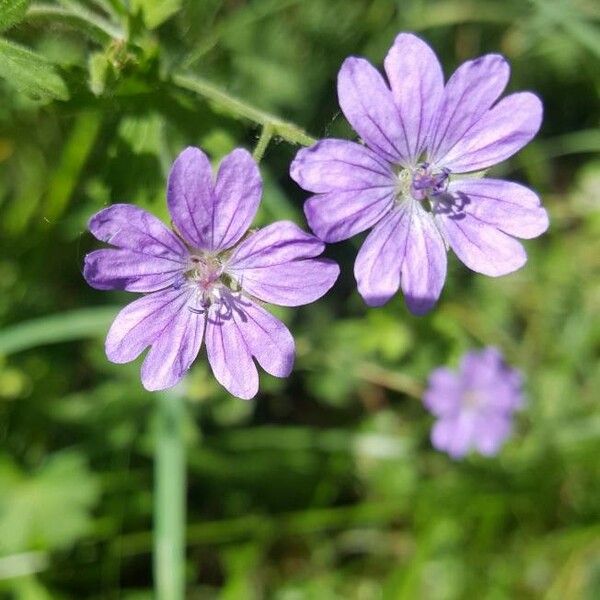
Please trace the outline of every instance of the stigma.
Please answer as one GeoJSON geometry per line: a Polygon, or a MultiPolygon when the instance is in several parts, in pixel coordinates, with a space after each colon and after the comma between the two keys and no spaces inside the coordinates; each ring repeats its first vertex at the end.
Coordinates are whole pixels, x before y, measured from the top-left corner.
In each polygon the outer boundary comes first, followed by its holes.
{"type": "Polygon", "coordinates": [[[426,198],[440,194],[447,190],[449,181],[450,169],[444,168],[437,170],[432,169],[428,162],[423,162],[413,171],[410,192],[413,198],[417,200],[423,200],[426,198]]]}

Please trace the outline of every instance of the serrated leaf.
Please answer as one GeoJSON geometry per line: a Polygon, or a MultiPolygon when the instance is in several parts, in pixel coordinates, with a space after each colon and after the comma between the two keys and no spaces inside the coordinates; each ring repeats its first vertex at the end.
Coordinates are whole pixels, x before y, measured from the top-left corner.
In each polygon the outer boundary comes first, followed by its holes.
{"type": "Polygon", "coordinates": [[[25,48],[0,37],[0,77],[5,79],[20,92],[35,99],[44,100],[58,99],[66,101],[69,97],[67,87],[52,65],[43,57],[25,48]]]}
{"type": "Polygon", "coordinates": [[[19,22],[23,19],[27,10],[30,0],[0,0],[0,32],[8,29],[19,22]]]}

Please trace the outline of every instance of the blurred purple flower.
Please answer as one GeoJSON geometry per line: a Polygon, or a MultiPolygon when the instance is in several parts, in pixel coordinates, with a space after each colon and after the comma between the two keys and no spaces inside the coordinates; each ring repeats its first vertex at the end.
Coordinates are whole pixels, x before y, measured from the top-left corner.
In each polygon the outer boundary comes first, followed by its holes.
{"type": "Polygon", "coordinates": [[[523,400],[521,391],[522,379],[520,372],[506,365],[500,352],[494,348],[486,348],[479,352],[473,351],[467,353],[463,356],[458,373],[444,367],[435,369],[430,375],[427,389],[424,395],[423,401],[428,410],[438,418],[432,430],[431,437],[433,446],[437,449],[448,453],[453,458],[463,457],[471,448],[488,457],[497,454],[502,444],[511,432],[511,420],[513,412],[522,406],[523,400]]]}
{"type": "Polygon", "coordinates": [[[503,56],[491,54],[463,63],[445,85],[440,64],[430,47],[418,37],[405,33],[398,35],[384,62],[387,82],[367,60],[351,56],[344,61],[338,76],[338,97],[344,115],[366,144],[328,138],[299,151],[290,169],[291,177],[303,188],[316,194],[305,203],[305,212],[312,230],[325,242],[338,242],[373,227],[358,254],[354,269],[359,292],[369,306],[381,306],[402,288],[408,308],[417,315],[429,311],[439,298],[445,279],[447,245],[472,270],[491,276],[505,275],[523,266],[527,257],[522,245],[513,238],[533,238],[547,230],[548,218],[535,193],[519,183],[457,175],[481,171],[513,155],[532,139],[541,125],[542,103],[530,92],[514,93],[495,103],[507,84],[510,69],[503,56]]]}
{"type": "Polygon", "coordinates": [[[90,285],[101,290],[116,289],[148,293],[124,308],[116,317],[106,338],[106,353],[110,362],[125,363],[133,360],[150,347],[141,368],[141,380],[147,390],[159,390],[173,386],[182,378],[198,354],[204,336],[210,365],[217,380],[231,393],[247,400],[258,392],[258,374],[253,358],[269,373],[278,377],[289,376],[294,360],[294,341],[286,326],[264,309],[259,301],[294,307],[312,302],[330,290],[340,271],[333,261],[316,257],[322,253],[325,244],[290,222],[277,222],[244,237],[257,211],[262,191],[262,184],[257,165],[247,151],[238,148],[224,158],[215,180],[208,157],[199,149],[190,147],[183,151],[173,164],[168,181],[167,200],[174,227],[173,232],[151,214],[133,205],[115,204],[91,217],[88,228],[95,237],[116,247],[94,251],[86,256],[84,275],[90,285]]]}

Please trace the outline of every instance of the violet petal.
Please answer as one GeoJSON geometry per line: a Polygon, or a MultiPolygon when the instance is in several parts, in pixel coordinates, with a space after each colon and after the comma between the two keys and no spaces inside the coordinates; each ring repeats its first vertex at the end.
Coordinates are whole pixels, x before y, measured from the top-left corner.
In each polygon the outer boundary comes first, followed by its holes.
{"type": "Polygon", "coordinates": [[[220,165],[215,186],[215,203],[213,217],[213,232],[211,249],[229,249],[239,241],[249,228],[256,214],[262,196],[262,181],[258,167],[251,154],[246,150],[239,148],[234,150],[224,158],[220,165]]]}
{"type": "Polygon", "coordinates": [[[345,190],[316,195],[309,198],[304,205],[304,211],[311,230],[321,239],[327,242],[332,243],[347,239],[371,227],[380,221],[392,209],[394,201],[394,188],[377,188],[358,190],[345,190]]]}
{"type": "Polygon", "coordinates": [[[406,148],[406,139],[398,111],[389,88],[380,73],[365,59],[350,56],[344,61],[338,75],[338,95],[340,107],[350,124],[371,149],[390,162],[406,165],[410,164],[410,158],[402,148],[406,148]]]}
{"type": "Polygon", "coordinates": [[[324,250],[324,244],[313,236],[303,231],[292,222],[282,221],[271,224],[251,235],[237,248],[226,267],[226,271],[235,278],[246,292],[266,302],[287,306],[296,306],[309,303],[323,296],[333,285],[339,274],[339,268],[336,263],[327,259],[315,258],[324,250]]]}
{"type": "Polygon", "coordinates": [[[496,54],[490,54],[463,63],[448,80],[439,106],[438,115],[433,125],[428,150],[428,161],[439,164],[441,159],[488,110],[493,103],[500,95],[508,82],[510,71],[507,61],[501,56],[496,54]]]}
{"type": "Polygon", "coordinates": [[[189,309],[185,304],[181,309],[174,314],[172,319],[164,328],[158,337],[154,340],[141,368],[141,379],[144,387],[150,391],[162,390],[176,385],[184,376],[197,356],[201,346],[205,323],[205,316],[189,309]]]}
{"type": "Polygon", "coordinates": [[[323,139],[310,147],[299,150],[290,167],[290,175],[303,189],[316,193],[323,193],[344,190],[356,191],[372,188],[393,186],[394,175],[391,169],[391,165],[379,157],[375,152],[364,146],[355,142],[335,139],[323,139]]]}
{"type": "Polygon", "coordinates": [[[485,169],[502,161],[513,155],[531,141],[541,126],[543,107],[538,97],[529,92],[520,92],[505,97],[482,117],[444,156],[440,156],[439,163],[455,172],[461,173],[485,169]]]}
{"type": "Polygon", "coordinates": [[[540,199],[533,191],[526,187],[513,182],[493,179],[482,178],[458,180],[450,184],[448,190],[453,195],[458,197],[457,202],[461,205],[464,212],[472,215],[479,220],[494,226],[507,234],[520,238],[529,239],[540,235],[548,228],[549,222],[547,211],[541,206],[540,199]]]}
{"type": "Polygon", "coordinates": [[[493,277],[504,275],[512,272],[522,267],[527,262],[527,255],[521,243],[498,229],[493,225],[479,219],[471,213],[460,210],[448,210],[438,207],[436,211],[436,219],[447,241],[460,260],[468,267],[474,271],[493,277]]]}
{"type": "Polygon", "coordinates": [[[245,233],[254,217],[259,204],[262,191],[262,185],[258,168],[251,155],[245,149],[236,149],[224,158],[220,165],[215,184],[213,183],[212,168],[206,155],[197,148],[190,147],[183,151],[174,162],[169,178],[167,196],[170,213],[177,228],[183,236],[192,246],[210,251],[227,249],[233,246],[245,233]]]}
{"type": "Polygon", "coordinates": [[[196,147],[188,147],[179,154],[173,164],[169,175],[167,187],[167,203],[171,217],[176,228],[190,245],[200,249],[211,249],[212,219],[216,200],[214,196],[212,166],[206,154],[196,147]]]}
{"type": "Polygon", "coordinates": [[[454,415],[460,410],[463,390],[460,379],[457,373],[445,367],[438,367],[429,374],[428,385],[423,397],[423,401],[428,410],[437,417],[442,417],[454,415]]]}
{"type": "Polygon", "coordinates": [[[95,214],[90,220],[88,226],[91,233],[99,240],[122,249],[130,249],[143,254],[176,260],[187,255],[187,250],[182,242],[158,218],[146,211],[133,205],[125,204],[114,204],[95,214]]]}
{"type": "Polygon", "coordinates": [[[240,330],[231,316],[225,318],[219,313],[213,317],[209,317],[206,328],[205,340],[208,359],[214,376],[225,389],[237,397],[244,399],[250,399],[255,396],[258,391],[259,380],[257,370],[243,336],[240,330]]]}
{"type": "Polygon", "coordinates": [[[89,285],[97,289],[104,290],[114,289],[139,292],[153,292],[168,287],[180,279],[184,268],[184,261],[177,257],[173,259],[154,256],[128,249],[100,249],[86,255],[84,266],[84,276],[89,285]]]}
{"type": "Polygon", "coordinates": [[[483,414],[479,416],[480,425],[474,429],[472,437],[472,444],[477,451],[484,456],[493,456],[497,454],[505,440],[511,435],[511,419],[503,414],[492,412],[488,414],[483,414]]]}
{"type": "Polygon", "coordinates": [[[431,217],[414,201],[407,200],[404,204],[385,217],[368,235],[358,254],[354,269],[359,292],[369,306],[380,306],[387,302],[396,292],[401,283],[407,306],[414,314],[421,315],[430,310],[439,298],[446,277],[446,252],[444,242],[431,217]]]}
{"type": "Polygon", "coordinates": [[[239,311],[234,311],[233,318],[243,337],[250,353],[258,362],[263,369],[270,374],[277,377],[288,377],[293,367],[295,355],[295,347],[293,337],[285,325],[263,308],[256,304],[249,301],[244,301],[239,311]]]}
{"type": "Polygon", "coordinates": [[[436,422],[432,428],[431,437],[432,445],[437,449],[448,453],[451,457],[456,459],[464,457],[471,447],[478,419],[477,414],[472,412],[462,412],[456,416],[441,419],[436,422]]]}
{"type": "Polygon", "coordinates": [[[171,324],[180,312],[185,309],[189,296],[189,292],[180,290],[170,289],[143,296],[126,306],[119,312],[111,326],[107,335],[105,346],[107,358],[114,363],[126,363],[134,360],[159,337],[160,333],[171,324]]]}
{"type": "Polygon", "coordinates": [[[401,33],[396,38],[385,59],[384,64],[394,100],[399,112],[404,134],[401,140],[403,154],[415,165],[425,145],[444,90],[444,80],[441,66],[434,52],[423,40],[412,34],[401,33]]]}

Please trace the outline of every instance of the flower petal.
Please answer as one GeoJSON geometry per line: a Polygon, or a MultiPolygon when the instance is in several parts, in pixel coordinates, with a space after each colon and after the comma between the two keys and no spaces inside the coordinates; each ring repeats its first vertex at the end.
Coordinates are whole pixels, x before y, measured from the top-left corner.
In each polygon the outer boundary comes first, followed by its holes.
{"type": "Polygon", "coordinates": [[[488,110],[504,89],[508,81],[510,70],[507,62],[501,55],[490,54],[463,63],[454,73],[447,82],[433,127],[428,150],[428,161],[439,164],[442,158],[488,110]]]}
{"type": "Polygon", "coordinates": [[[339,267],[332,260],[312,258],[323,252],[324,245],[320,240],[302,230],[290,221],[280,221],[272,224],[251,235],[237,248],[226,267],[226,272],[235,278],[246,292],[266,302],[287,306],[296,306],[309,303],[321,297],[332,287],[339,273],[339,267]]]}
{"type": "Polygon", "coordinates": [[[415,163],[424,148],[444,90],[444,80],[441,66],[434,52],[425,42],[415,35],[403,33],[397,36],[384,61],[384,66],[406,135],[400,140],[407,145],[402,147],[402,153],[415,163]]]}
{"type": "Polygon", "coordinates": [[[99,240],[120,248],[134,250],[139,253],[173,260],[177,260],[186,256],[188,252],[183,243],[158,219],[148,212],[135,206],[127,204],[115,204],[100,211],[91,218],[88,226],[91,233],[99,240]]]}
{"type": "Polygon", "coordinates": [[[196,147],[188,147],[180,153],[172,165],[168,180],[167,191],[167,203],[173,222],[177,229],[190,245],[203,249],[210,249],[212,221],[215,202],[213,183],[212,167],[206,154],[196,147]]]}
{"type": "Polygon", "coordinates": [[[406,200],[404,204],[385,218],[374,228],[365,241],[358,254],[354,269],[359,292],[369,306],[380,306],[387,302],[396,292],[401,283],[407,306],[414,314],[421,315],[429,311],[439,298],[446,277],[446,252],[444,242],[430,215],[419,206],[416,201],[406,200]]]}
{"type": "Polygon", "coordinates": [[[321,239],[329,243],[336,242],[347,239],[371,227],[382,219],[393,208],[394,196],[393,188],[372,188],[356,191],[341,191],[315,195],[311,197],[305,202],[304,211],[311,230],[321,239]]]}
{"type": "Polygon", "coordinates": [[[432,445],[437,449],[447,453],[453,458],[457,459],[465,456],[473,444],[473,440],[478,422],[477,414],[471,412],[462,412],[457,417],[443,418],[437,421],[432,428],[431,437],[432,445]]]}
{"type": "Polygon", "coordinates": [[[474,429],[472,443],[479,453],[485,456],[494,456],[499,452],[503,444],[510,435],[512,427],[511,419],[501,414],[492,413],[480,415],[478,419],[478,426],[474,429]]]}
{"type": "Polygon", "coordinates": [[[528,239],[540,236],[548,227],[549,223],[547,211],[542,207],[538,196],[529,188],[513,182],[493,179],[483,178],[479,179],[466,179],[452,182],[447,190],[455,196],[465,212],[488,224],[492,225],[510,235],[521,238],[528,239]]]}
{"type": "Polygon", "coordinates": [[[461,408],[462,395],[463,391],[460,379],[454,371],[445,367],[439,367],[431,372],[428,382],[428,386],[423,397],[423,402],[427,409],[437,417],[441,417],[455,415],[461,408]]]}
{"type": "Polygon", "coordinates": [[[134,360],[150,345],[158,338],[163,330],[168,327],[180,312],[184,309],[190,295],[183,290],[170,289],[146,295],[129,304],[119,312],[108,332],[105,346],[107,358],[113,363],[126,363],[134,360]]]}
{"type": "Polygon", "coordinates": [[[434,211],[436,219],[447,241],[461,261],[472,270],[490,276],[501,276],[512,272],[522,267],[528,258],[522,245],[516,240],[498,229],[493,225],[481,220],[475,215],[465,211],[461,205],[457,206],[455,198],[448,196],[448,201],[440,200],[434,211]]]}
{"type": "Polygon", "coordinates": [[[390,90],[380,73],[365,59],[350,56],[343,63],[338,76],[338,95],[340,107],[350,124],[371,149],[387,161],[406,165],[410,164],[410,157],[405,150],[408,146],[407,138],[390,90]]]}
{"type": "Polygon", "coordinates": [[[185,304],[179,311],[174,314],[172,319],[164,328],[156,340],[154,340],[141,368],[141,377],[143,385],[149,392],[169,388],[177,384],[184,376],[197,356],[201,346],[205,323],[205,316],[192,311],[185,304]]]}
{"type": "Polygon", "coordinates": [[[258,374],[257,370],[243,336],[240,330],[231,316],[225,318],[220,312],[213,317],[209,317],[206,329],[206,346],[208,359],[212,370],[215,377],[223,387],[232,394],[243,399],[250,399],[255,396],[258,391],[258,374]]]}
{"type": "Polygon", "coordinates": [[[303,189],[317,193],[335,192],[341,190],[357,191],[370,188],[385,187],[394,187],[394,175],[391,169],[391,165],[367,147],[351,141],[332,139],[324,139],[308,148],[300,149],[290,167],[290,175],[303,189]]]}
{"type": "Polygon", "coordinates": [[[319,194],[308,199],[304,208],[310,227],[318,237],[328,242],[334,242],[346,239],[370,227],[379,220],[392,207],[395,184],[395,178],[389,164],[368,148],[357,143],[331,139],[321,141],[310,148],[300,150],[291,166],[290,174],[303,188],[319,194]]]}
{"type": "Polygon", "coordinates": [[[183,260],[177,258],[173,259],[154,256],[127,249],[100,249],[92,252],[85,256],[84,271],[84,276],[89,285],[97,289],[104,290],[116,289],[139,292],[151,292],[166,288],[181,278],[184,267],[183,260]]]}
{"type": "Polygon", "coordinates": [[[247,231],[255,216],[261,199],[262,191],[262,181],[258,167],[251,154],[243,149],[239,148],[234,150],[224,158],[220,165],[215,186],[215,203],[213,218],[212,249],[228,249],[237,243],[247,231]]]}
{"type": "Polygon", "coordinates": [[[528,143],[536,134],[541,126],[543,107],[539,98],[528,91],[510,95],[503,99],[483,116],[452,148],[439,162],[452,171],[460,173],[485,169],[500,162],[513,155],[528,143]]]}
{"type": "Polygon", "coordinates": [[[234,311],[234,320],[242,335],[249,351],[267,373],[277,377],[288,377],[294,364],[295,352],[295,346],[293,338],[286,326],[263,308],[250,301],[243,301],[239,311],[234,311]]]}
{"type": "Polygon", "coordinates": [[[208,158],[200,149],[190,147],[183,151],[175,161],[170,173],[167,193],[169,209],[176,227],[190,244],[200,249],[213,250],[227,249],[234,245],[245,233],[254,217],[259,204],[262,191],[262,185],[257,166],[249,153],[242,149],[236,149],[224,158],[220,166],[216,181],[213,185],[212,169],[208,158]]]}
{"type": "Polygon", "coordinates": [[[523,375],[517,370],[507,365],[500,351],[493,347],[489,347],[479,351],[467,352],[462,358],[460,366],[460,377],[468,389],[473,390],[482,397],[482,408],[508,415],[522,406],[523,402],[523,396],[521,390],[523,383],[523,375]]]}

